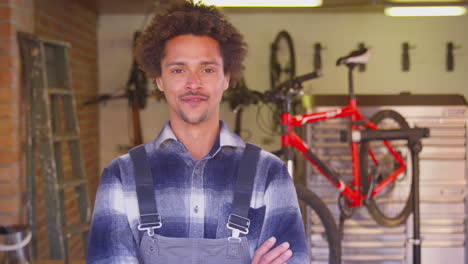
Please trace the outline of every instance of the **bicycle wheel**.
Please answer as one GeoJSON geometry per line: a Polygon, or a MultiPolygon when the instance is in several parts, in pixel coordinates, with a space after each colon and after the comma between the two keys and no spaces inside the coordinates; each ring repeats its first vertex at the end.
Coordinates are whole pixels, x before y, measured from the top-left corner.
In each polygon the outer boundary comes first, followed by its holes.
{"type": "MultiPolygon", "coordinates": [[[[310,240],[312,248],[315,246],[323,248],[323,243],[320,244],[321,241],[325,241],[328,247],[328,252],[327,256],[330,264],[337,264],[341,263],[341,239],[339,233],[338,228],[330,211],[321,199],[314,193],[305,187],[301,185],[296,184],[296,189],[299,199],[306,207],[302,212],[303,216],[306,215],[307,221],[311,221],[314,223],[320,221],[324,229],[318,231],[319,235],[316,235],[317,232],[311,232],[307,235],[310,240]]],[[[307,231],[307,224],[306,229],[307,231]]]]}
{"type": "MultiPolygon", "coordinates": [[[[278,33],[274,41],[271,45],[270,60],[270,81],[271,85],[270,89],[273,90],[280,84],[286,81],[293,79],[295,76],[296,69],[295,56],[295,52],[293,42],[291,36],[288,32],[283,30],[278,33]]],[[[277,119],[281,114],[284,110],[282,104],[275,104],[273,108],[274,109],[271,114],[272,126],[272,130],[276,131],[280,128],[280,124],[277,119]]]]}
{"type": "MultiPolygon", "coordinates": [[[[400,167],[394,156],[390,153],[389,148],[384,145],[384,140],[379,141],[373,141],[361,144],[360,153],[361,183],[363,187],[363,191],[369,195],[366,203],[369,212],[376,222],[384,226],[391,227],[399,226],[404,223],[412,211],[413,206],[412,203],[413,195],[412,188],[413,184],[412,165],[412,155],[406,140],[391,140],[389,142],[392,147],[402,158],[406,165],[405,170],[393,181],[383,188],[374,197],[368,194],[374,191],[377,186],[400,167]],[[370,156],[368,149],[373,151],[375,159],[370,156]]],[[[380,129],[401,129],[410,128],[405,119],[398,113],[392,110],[382,110],[373,115],[370,120],[380,129]]]]}
{"type": "Polygon", "coordinates": [[[291,36],[286,30],[279,32],[271,46],[270,61],[270,73],[271,89],[273,89],[278,85],[283,82],[292,79],[295,75],[295,53],[291,36]]]}

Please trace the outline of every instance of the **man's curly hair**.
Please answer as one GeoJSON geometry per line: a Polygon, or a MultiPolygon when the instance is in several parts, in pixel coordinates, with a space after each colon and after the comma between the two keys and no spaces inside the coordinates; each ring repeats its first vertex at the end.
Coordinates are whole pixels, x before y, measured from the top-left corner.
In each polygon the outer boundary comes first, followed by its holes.
{"type": "Polygon", "coordinates": [[[216,7],[193,2],[193,0],[170,7],[164,14],[156,15],[149,26],[138,39],[135,48],[135,57],[141,68],[148,76],[157,77],[161,76],[161,61],[165,55],[164,50],[166,42],[176,36],[190,34],[198,36],[208,36],[218,41],[223,59],[225,75],[230,73],[231,85],[235,85],[236,81],[240,80],[244,68],[243,63],[244,58],[247,52],[247,46],[239,32],[216,7]]]}

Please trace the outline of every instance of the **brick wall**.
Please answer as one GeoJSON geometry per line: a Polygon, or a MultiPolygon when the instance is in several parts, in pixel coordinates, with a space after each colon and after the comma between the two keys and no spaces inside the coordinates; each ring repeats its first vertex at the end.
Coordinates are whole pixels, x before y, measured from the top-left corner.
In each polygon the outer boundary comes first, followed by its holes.
{"type": "MultiPolygon", "coordinates": [[[[97,15],[96,11],[81,3],[77,0],[12,0],[6,1],[0,0],[0,225],[11,225],[25,222],[24,200],[20,200],[24,190],[25,175],[24,170],[25,164],[20,146],[24,146],[24,126],[20,76],[18,46],[16,40],[16,34],[18,30],[30,32],[44,38],[68,42],[72,45],[69,51],[69,62],[71,71],[72,87],[75,93],[78,120],[81,136],[81,143],[86,173],[90,184],[89,198],[93,202],[99,177],[99,152],[98,109],[97,105],[83,107],[83,102],[97,96],[97,15]]],[[[39,168],[36,179],[37,183],[38,221],[38,259],[48,258],[48,244],[45,212],[43,202],[43,193],[39,168]]],[[[78,219],[78,213],[73,191],[67,191],[65,195],[66,217],[70,224],[78,219]]],[[[85,254],[80,236],[73,236],[68,240],[71,259],[82,259],[85,254]]],[[[70,162],[65,162],[65,176],[71,174],[70,162]]]]}
{"type": "MultiPolygon", "coordinates": [[[[23,129],[22,117],[22,95],[21,90],[19,53],[16,40],[16,31],[32,32],[34,30],[33,13],[33,0],[10,0],[6,1],[0,1],[0,225],[12,225],[25,222],[25,210],[23,205],[22,195],[24,192],[24,179],[22,171],[23,163],[21,150],[23,129]]],[[[0,252],[0,259],[2,259],[2,252],[0,252]]]]}
{"type": "Polygon", "coordinates": [[[20,30],[28,32],[33,32],[34,28],[33,12],[34,0],[11,0],[7,1],[0,1],[0,225],[10,225],[17,224],[25,221],[25,211],[23,206],[21,197],[24,190],[24,179],[22,171],[23,165],[21,148],[23,128],[22,117],[22,94],[21,92],[19,51],[17,46],[16,37],[16,31],[20,30]]]}

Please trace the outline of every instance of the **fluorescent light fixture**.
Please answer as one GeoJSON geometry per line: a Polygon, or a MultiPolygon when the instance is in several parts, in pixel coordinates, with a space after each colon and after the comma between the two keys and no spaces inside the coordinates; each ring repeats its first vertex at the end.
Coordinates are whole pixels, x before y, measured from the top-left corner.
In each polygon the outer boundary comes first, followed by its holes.
{"type": "Polygon", "coordinates": [[[201,0],[199,1],[209,5],[223,6],[226,7],[314,7],[322,5],[322,0],[201,0]]]}
{"type": "Polygon", "coordinates": [[[385,5],[384,13],[388,16],[398,16],[402,17],[415,16],[460,16],[466,14],[466,3],[461,2],[459,3],[437,3],[431,2],[433,3],[389,3],[385,5]]]}

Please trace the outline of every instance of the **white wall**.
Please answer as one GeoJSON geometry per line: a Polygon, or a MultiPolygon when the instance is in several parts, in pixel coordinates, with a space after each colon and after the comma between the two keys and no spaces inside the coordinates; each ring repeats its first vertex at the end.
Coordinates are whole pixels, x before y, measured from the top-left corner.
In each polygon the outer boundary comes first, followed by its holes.
{"type": "MultiPolygon", "coordinates": [[[[375,13],[338,13],[340,14],[291,12],[282,14],[274,13],[262,13],[252,14],[228,13],[232,23],[243,33],[249,46],[245,77],[249,88],[263,91],[269,88],[269,61],[270,45],[279,31],[285,29],[292,35],[296,53],[296,67],[298,75],[312,71],[313,49],[314,42],[319,42],[327,48],[322,52],[324,77],[304,84],[307,93],[346,94],[346,69],[334,66],[337,58],[347,54],[356,47],[359,42],[364,42],[372,48],[373,54],[365,73],[355,75],[356,93],[367,94],[396,94],[402,91],[409,91],[413,93],[458,93],[468,97],[468,16],[449,18],[391,18],[375,13]],[[445,72],[445,44],[450,41],[461,47],[455,51],[455,72],[445,72]],[[410,51],[411,72],[401,72],[401,45],[405,41],[416,47],[410,51]]],[[[123,89],[128,77],[131,60],[131,49],[133,32],[141,26],[144,16],[130,15],[104,15],[99,17],[98,32],[99,58],[99,76],[100,92],[105,93],[119,89],[123,89]]],[[[120,154],[116,145],[130,143],[129,131],[131,131],[130,114],[125,100],[109,102],[101,108],[100,132],[101,136],[101,166],[103,167],[120,154]]],[[[153,140],[168,116],[165,104],[150,99],[148,106],[141,114],[145,141],[153,140]]],[[[245,114],[244,123],[255,135],[249,140],[262,145],[267,135],[260,132],[255,119],[257,107],[250,107],[245,114]]],[[[229,111],[228,105],[223,104],[221,116],[234,129],[233,116],[229,111]]],[[[274,149],[275,145],[268,145],[266,149],[274,149]]]]}

